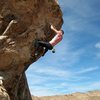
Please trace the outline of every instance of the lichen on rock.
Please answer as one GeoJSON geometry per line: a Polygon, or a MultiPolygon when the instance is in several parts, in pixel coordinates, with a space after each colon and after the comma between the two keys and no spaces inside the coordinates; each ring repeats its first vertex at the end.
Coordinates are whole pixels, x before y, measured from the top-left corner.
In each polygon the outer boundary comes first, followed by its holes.
{"type": "MultiPolygon", "coordinates": [[[[28,88],[27,81],[25,74],[25,71],[31,63],[33,63],[38,60],[41,56],[43,52],[43,48],[42,47],[37,50],[35,46],[35,41],[38,40],[50,41],[52,37],[53,37],[55,33],[50,29],[50,24],[52,24],[58,29],[60,29],[62,25],[63,22],[61,9],[56,1],[57,0],[0,0],[0,77],[2,77],[2,78],[3,84],[2,84],[7,93],[10,98],[10,100],[31,100],[31,96],[28,88]],[[38,52],[38,54],[36,57],[35,52],[38,52]]],[[[1,99],[1,95],[0,93],[0,97],[1,99]]],[[[6,100],[8,99],[3,99],[6,100]]]]}

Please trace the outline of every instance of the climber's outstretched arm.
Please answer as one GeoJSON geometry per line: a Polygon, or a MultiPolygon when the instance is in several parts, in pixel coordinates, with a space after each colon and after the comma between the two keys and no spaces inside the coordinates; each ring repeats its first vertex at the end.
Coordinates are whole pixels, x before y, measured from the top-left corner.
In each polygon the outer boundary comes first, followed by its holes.
{"type": "Polygon", "coordinates": [[[63,30],[59,30],[59,32],[56,28],[55,29],[53,25],[51,25],[51,29],[57,34],[64,34],[64,31],[63,30]]]}
{"type": "Polygon", "coordinates": [[[51,25],[51,29],[56,33],[58,33],[58,30],[56,28],[55,29],[53,25],[51,25]]]}

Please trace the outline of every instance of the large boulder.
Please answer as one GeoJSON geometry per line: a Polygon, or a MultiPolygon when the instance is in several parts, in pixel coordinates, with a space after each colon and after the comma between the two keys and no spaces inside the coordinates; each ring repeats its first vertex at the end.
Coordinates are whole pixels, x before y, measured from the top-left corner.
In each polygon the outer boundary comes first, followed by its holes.
{"type": "MultiPolygon", "coordinates": [[[[50,41],[53,36],[54,36],[54,32],[50,29],[50,24],[52,24],[58,29],[60,29],[62,25],[63,21],[62,17],[62,13],[59,6],[57,2],[57,0],[0,0],[0,81],[1,81],[0,85],[5,91],[5,99],[0,99],[1,100],[7,100],[7,98],[11,100],[31,100],[31,97],[29,89],[27,84],[27,80],[25,75],[25,71],[29,66],[32,63],[36,61],[40,58],[43,53],[43,48],[41,47],[37,49],[35,45],[35,41],[38,40],[50,41]],[[34,54],[37,52],[37,55],[34,54]]],[[[0,98],[4,97],[4,96],[0,90],[0,98]]]]}

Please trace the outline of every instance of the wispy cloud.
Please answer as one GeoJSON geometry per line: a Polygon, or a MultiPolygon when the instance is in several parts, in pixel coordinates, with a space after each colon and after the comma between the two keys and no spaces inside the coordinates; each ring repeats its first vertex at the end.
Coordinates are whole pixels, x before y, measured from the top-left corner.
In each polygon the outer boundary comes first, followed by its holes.
{"type": "MultiPolygon", "coordinates": [[[[71,75],[70,71],[66,70],[63,70],[59,68],[53,67],[47,66],[49,65],[43,66],[39,66],[37,63],[37,66],[36,64],[34,68],[33,66],[30,70],[31,70],[31,74],[34,73],[36,74],[34,75],[41,75],[45,76],[45,75],[49,76],[53,77],[51,76],[56,77],[60,77],[58,78],[62,77],[65,78],[66,76],[66,78],[70,76],[71,76],[71,75]]],[[[30,74],[30,71],[26,72],[28,73],[29,72],[30,74]]]]}
{"type": "Polygon", "coordinates": [[[96,58],[99,59],[100,59],[100,52],[96,52],[96,58]]]}
{"type": "Polygon", "coordinates": [[[100,82],[90,82],[92,83],[88,83],[84,85],[81,85],[77,86],[79,85],[75,86],[75,85],[70,87],[71,92],[78,92],[76,91],[84,92],[92,90],[96,90],[100,89],[100,82]]]}
{"type": "Polygon", "coordinates": [[[33,95],[38,96],[47,96],[58,95],[62,95],[71,93],[80,92],[84,92],[93,90],[97,90],[100,89],[100,82],[90,82],[92,83],[80,84],[82,85],[78,84],[74,84],[70,83],[71,84],[65,83],[57,84],[59,85],[58,88],[56,83],[54,86],[55,87],[48,87],[48,88],[44,86],[45,87],[36,87],[30,88],[31,91],[33,95]]]}
{"type": "Polygon", "coordinates": [[[48,67],[46,68],[42,66],[36,66],[36,64],[34,68],[33,66],[30,70],[32,71],[27,71],[27,76],[29,81],[31,85],[34,85],[41,84],[42,87],[42,84],[46,84],[46,83],[50,82],[51,85],[51,82],[55,82],[56,81],[60,82],[60,80],[65,81],[71,81],[69,82],[74,81],[72,82],[79,81],[89,79],[91,78],[89,76],[85,77],[87,76],[82,76],[83,74],[92,72],[99,69],[99,67],[90,67],[86,69],[80,69],[80,71],[75,72],[67,69],[65,70],[58,68],[58,69],[54,67],[48,67]]]}
{"type": "Polygon", "coordinates": [[[81,32],[87,32],[84,34],[91,34],[96,36],[96,35],[100,37],[100,36],[99,32],[100,34],[99,26],[95,25],[97,24],[93,22],[96,22],[97,20],[100,21],[100,13],[98,9],[96,9],[100,7],[99,6],[98,4],[100,3],[99,0],[94,1],[86,0],[88,1],[83,0],[79,1],[81,0],[75,0],[77,1],[71,0],[60,0],[58,1],[62,4],[61,5],[64,15],[65,29],[71,31],[75,32],[73,33],[78,32],[76,33],[81,32]],[[80,6],[83,5],[85,6],[80,6]]]}
{"type": "Polygon", "coordinates": [[[88,17],[92,16],[90,17],[100,15],[99,10],[94,9],[95,6],[98,6],[99,8],[99,5],[96,5],[100,3],[99,0],[94,1],[96,2],[92,1],[91,2],[90,4],[90,0],[84,1],[86,0],[80,0],[82,1],[78,0],[76,0],[74,3],[74,0],[59,0],[60,4],[62,8],[63,9],[64,7],[64,9],[68,8],[66,9],[70,8],[71,9],[77,14],[84,17],[88,17]],[[82,6],[83,5],[85,6],[82,6]],[[91,12],[92,12],[92,13],[91,14],[91,12]]]}
{"type": "Polygon", "coordinates": [[[95,47],[99,49],[100,49],[100,42],[99,42],[95,44],[95,47]]]}
{"type": "MultiPolygon", "coordinates": [[[[82,88],[82,86],[75,86],[75,82],[88,80],[92,79],[88,76],[84,76],[85,73],[89,73],[95,71],[99,69],[99,67],[91,67],[83,68],[82,70],[82,68],[78,70],[75,72],[71,70],[66,69],[66,70],[60,68],[62,67],[55,68],[57,67],[51,67],[46,65],[46,66],[36,63],[35,62],[34,67],[32,64],[29,70],[27,71],[27,75],[30,87],[31,92],[33,95],[40,96],[52,95],[61,94],[74,92],[75,90],[78,91],[88,90],[90,88],[85,89],[87,88],[82,88]],[[74,82],[74,84],[70,83],[73,82],[74,82]],[[45,92],[40,92],[43,91],[45,92]],[[60,92],[57,92],[58,91],[60,92]]],[[[95,87],[95,84],[94,85],[95,87]]]]}
{"type": "Polygon", "coordinates": [[[51,77],[54,77],[56,79],[57,78],[58,79],[62,78],[63,79],[70,79],[70,80],[75,78],[76,80],[81,78],[82,80],[83,78],[82,79],[83,76],[80,77],[79,74],[81,75],[82,74],[89,73],[95,71],[99,69],[99,67],[92,67],[82,68],[78,70],[75,72],[71,70],[65,69],[60,68],[62,67],[55,68],[57,67],[52,67],[45,65],[47,66],[40,66],[37,64],[36,63],[34,67],[33,65],[29,71],[27,71],[28,77],[35,77],[38,79],[36,80],[43,78],[42,81],[43,79],[46,80],[51,78],[52,79],[51,77]],[[45,78],[46,75],[47,78],[45,78]]]}
{"type": "Polygon", "coordinates": [[[91,84],[91,87],[98,88],[100,88],[100,82],[95,82],[91,84]]]}
{"type": "Polygon", "coordinates": [[[95,45],[95,47],[97,51],[95,52],[97,60],[98,59],[100,59],[100,42],[97,42],[95,45]]]}
{"type": "Polygon", "coordinates": [[[56,94],[56,95],[60,95],[61,94],[56,92],[58,91],[54,91],[50,89],[45,88],[47,89],[42,88],[44,89],[35,89],[37,90],[33,89],[30,88],[32,92],[33,95],[36,96],[41,97],[42,96],[52,96],[56,94]],[[44,94],[45,94],[46,95],[44,95],[44,94]]]}
{"type": "Polygon", "coordinates": [[[99,69],[100,69],[99,67],[86,67],[88,68],[84,68],[77,72],[75,73],[79,74],[83,74],[95,71],[99,69]]]}

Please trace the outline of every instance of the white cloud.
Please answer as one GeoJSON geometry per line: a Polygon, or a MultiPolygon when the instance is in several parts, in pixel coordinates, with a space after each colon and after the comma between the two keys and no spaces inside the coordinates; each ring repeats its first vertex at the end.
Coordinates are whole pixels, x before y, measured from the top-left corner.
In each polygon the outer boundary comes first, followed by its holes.
{"type": "Polygon", "coordinates": [[[97,54],[96,52],[96,57],[100,59],[100,52],[98,52],[97,54]]]}
{"type": "Polygon", "coordinates": [[[100,87],[100,82],[96,82],[85,85],[80,84],[82,85],[75,84],[75,80],[76,82],[81,81],[82,81],[90,78],[88,77],[90,76],[84,77],[86,76],[81,76],[81,74],[89,73],[90,72],[98,69],[98,67],[93,67],[85,69],[87,70],[83,69],[80,69],[82,70],[76,73],[71,71],[62,70],[53,68],[43,68],[41,65],[41,67],[37,67],[36,65],[36,68],[32,68],[30,69],[34,71],[28,75],[26,76],[31,78],[28,78],[30,90],[33,95],[38,96],[44,96],[57,95],[61,94],[60,95],[68,93],[77,92],[81,92],[88,91],[92,89],[98,89],[96,88],[100,87]],[[32,76],[32,73],[36,74],[32,76]],[[43,76],[42,76],[43,74],[48,74],[43,76]],[[54,75],[52,76],[47,76],[49,75],[54,75]],[[41,70],[41,68],[42,67],[42,68],[41,70]],[[61,80],[63,81],[60,81],[61,80]]]}
{"type": "Polygon", "coordinates": [[[48,89],[38,89],[34,90],[36,89],[31,89],[32,93],[32,95],[40,97],[43,96],[47,96],[60,95],[60,93],[58,93],[55,91],[48,89]]]}
{"type": "Polygon", "coordinates": [[[63,83],[64,84],[60,84],[65,87],[65,93],[64,94],[78,92],[84,92],[94,90],[98,90],[99,89],[100,91],[100,82],[89,82],[88,84],[88,82],[84,84],[72,84],[74,83],[69,84],[63,83]]]}
{"type": "Polygon", "coordinates": [[[85,68],[80,70],[81,71],[76,72],[76,74],[83,74],[87,73],[98,70],[100,68],[98,67],[89,67],[85,68]]]}
{"type": "Polygon", "coordinates": [[[30,88],[32,95],[39,96],[48,96],[57,95],[61,95],[77,92],[85,92],[93,90],[97,90],[100,89],[100,82],[89,82],[91,83],[81,84],[67,83],[62,83],[57,85],[59,85],[58,88],[56,83],[55,85],[48,88],[49,87],[39,87],[33,86],[35,87],[30,88]]]}
{"type": "MultiPolygon", "coordinates": [[[[98,42],[95,44],[95,48],[100,49],[100,42],[98,42]]],[[[96,53],[96,57],[100,59],[100,51],[99,51],[97,52],[96,53]]]]}
{"type": "Polygon", "coordinates": [[[44,84],[47,79],[46,77],[42,77],[38,75],[36,75],[31,73],[31,74],[30,76],[28,72],[27,75],[28,80],[27,78],[29,85],[30,86],[32,86],[30,87],[37,85],[35,84],[40,84],[40,82],[42,86],[43,82],[44,84]]]}
{"type": "Polygon", "coordinates": [[[95,83],[91,84],[91,87],[94,87],[100,89],[100,82],[93,82],[95,83]]]}
{"type": "Polygon", "coordinates": [[[92,90],[96,90],[100,89],[100,82],[92,82],[90,83],[89,83],[85,85],[76,86],[72,86],[71,88],[73,92],[79,92],[77,91],[84,92],[92,90]]]}
{"type": "Polygon", "coordinates": [[[36,66],[36,64],[34,68],[33,66],[31,69],[31,71],[27,71],[27,75],[29,83],[31,86],[34,85],[41,84],[41,86],[44,84],[48,83],[49,85],[49,81],[51,85],[53,81],[53,85],[55,88],[54,83],[55,81],[59,81],[60,83],[60,80],[67,82],[65,81],[75,82],[79,82],[77,81],[92,79],[88,76],[81,76],[86,73],[91,73],[89,72],[97,70],[100,68],[96,67],[92,67],[85,69],[80,69],[80,71],[74,72],[71,70],[67,70],[69,69],[64,70],[59,68],[58,69],[54,67],[49,67],[45,68],[44,66],[36,66]]]}
{"type": "MultiPolygon", "coordinates": [[[[94,1],[89,2],[91,1],[88,0],[87,1],[85,0],[74,0],[76,1],[72,0],[59,0],[59,1],[61,5],[62,10],[64,15],[64,26],[66,30],[73,31],[75,34],[75,32],[79,33],[77,32],[81,32],[83,31],[85,35],[88,34],[92,34],[92,35],[100,37],[100,36],[99,32],[100,34],[99,26],[97,26],[94,22],[98,21],[99,22],[100,17],[100,13],[97,9],[96,11],[96,6],[94,5],[98,4],[98,0],[94,1]],[[82,6],[83,5],[85,6],[82,6]]],[[[98,9],[98,6],[97,7],[98,9]]]]}
{"type": "Polygon", "coordinates": [[[47,65],[44,66],[40,65],[40,67],[37,63],[37,66],[36,64],[34,68],[33,66],[30,70],[32,70],[32,73],[30,74],[35,73],[37,75],[38,74],[39,75],[40,74],[49,76],[54,77],[61,77],[65,78],[66,76],[66,78],[70,76],[71,75],[70,71],[66,70],[63,70],[59,68],[54,67],[50,67],[47,65]]]}
{"type": "Polygon", "coordinates": [[[94,17],[100,15],[100,13],[93,8],[93,5],[94,7],[97,2],[98,4],[98,1],[97,0],[95,1],[91,1],[91,4],[89,0],[85,1],[87,0],[80,0],[82,1],[78,0],[73,1],[75,0],[59,0],[60,4],[62,8],[63,10],[63,8],[66,9],[71,8],[69,9],[74,10],[72,11],[79,15],[83,17],[91,17],[89,16],[94,17]],[[82,6],[83,5],[85,6],[82,6]]]}
{"type": "Polygon", "coordinates": [[[95,44],[95,47],[100,49],[100,42],[99,42],[95,44]]]}

